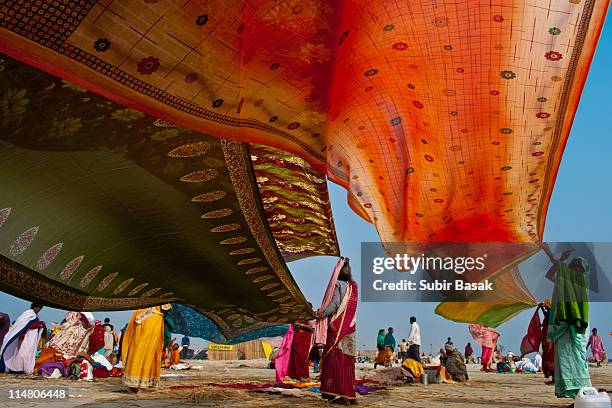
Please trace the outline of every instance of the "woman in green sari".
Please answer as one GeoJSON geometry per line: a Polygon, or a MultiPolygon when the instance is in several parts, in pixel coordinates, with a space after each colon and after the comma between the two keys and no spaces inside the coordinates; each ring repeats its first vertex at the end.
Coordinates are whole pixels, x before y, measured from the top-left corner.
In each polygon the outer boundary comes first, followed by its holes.
{"type": "Polygon", "coordinates": [[[584,258],[576,257],[568,265],[562,260],[557,260],[546,245],[544,249],[556,266],[555,281],[552,306],[549,315],[548,337],[555,343],[555,370],[554,377],[556,397],[575,398],[580,388],[592,386],[588,369],[586,350],[587,342],[586,331],[588,324],[588,290],[587,281],[588,265],[584,258]]]}

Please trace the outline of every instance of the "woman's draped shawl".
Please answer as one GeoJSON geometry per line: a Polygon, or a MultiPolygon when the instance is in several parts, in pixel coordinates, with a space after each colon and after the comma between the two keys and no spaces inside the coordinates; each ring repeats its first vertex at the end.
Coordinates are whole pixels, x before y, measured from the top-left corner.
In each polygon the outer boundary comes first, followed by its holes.
{"type": "Polygon", "coordinates": [[[326,343],[326,350],[322,358],[323,360],[328,355],[333,348],[337,347],[341,340],[346,336],[355,332],[356,330],[356,313],[358,298],[358,289],[356,281],[350,281],[347,287],[347,291],[343,299],[341,304],[335,314],[329,317],[328,330],[328,337],[326,343]]]}
{"type": "Polygon", "coordinates": [[[61,328],[59,330],[51,339],[48,344],[48,346],[63,354],[64,358],[68,358],[75,357],[78,353],[81,346],[86,337],[90,332],[91,326],[85,317],[80,312],[68,311],[65,315],[65,321],[61,324],[61,328]]]}
{"type": "Polygon", "coordinates": [[[497,342],[501,334],[494,329],[489,327],[476,324],[469,324],[469,331],[475,341],[483,347],[493,348],[497,342]]]}
{"type": "Polygon", "coordinates": [[[294,330],[293,325],[289,325],[289,328],[283,339],[279,351],[275,360],[276,380],[278,382],[283,382],[288,372],[289,364],[291,353],[291,348],[293,340],[294,330]]]}
{"type": "Polygon", "coordinates": [[[35,323],[39,321],[38,316],[32,309],[26,309],[17,319],[5,336],[0,355],[0,372],[5,372],[7,367],[5,366],[8,360],[15,356],[19,349],[20,345],[20,336],[26,332],[27,332],[28,328],[31,323],[35,323]]]}
{"type": "MultiPolygon", "coordinates": [[[[580,258],[585,269],[585,272],[580,272],[571,268],[563,262],[559,261],[553,294],[553,303],[549,319],[554,331],[554,327],[558,327],[560,322],[565,322],[574,327],[579,334],[584,334],[588,325],[588,314],[589,310],[588,297],[588,289],[586,275],[589,269],[588,265],[584,259],[580,258]]],[[[555,335],[549,331],[549,332],[550,337],[555,335]]]]}
{"type": "MultiPolygon", "coordinates": [[[[340,258],[334,268],[331,276],[323,299],[321,305],[321,310],[325,310],[331,302],[339,273],[345,263],[345,259],[340,258]]],[[[315,325],[314,345],[325,345],[327,340],[328,318],[323,319],[318,319],[315,325]]]]}

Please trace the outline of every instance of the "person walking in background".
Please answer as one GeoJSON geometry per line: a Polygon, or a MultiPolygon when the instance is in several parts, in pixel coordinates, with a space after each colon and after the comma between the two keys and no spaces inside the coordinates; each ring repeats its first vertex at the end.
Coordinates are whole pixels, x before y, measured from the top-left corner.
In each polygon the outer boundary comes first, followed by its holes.
{"type": "Polygon", "coordinates": [[[389,327],[386,335],[384,340],[385,352],[385,367],[392,366],[393,358],[394,353],[396,345],[396,341],[393,335],[393,328],[389,327]]]}
{"type": "Polygon", "coordinates": [[[399,358],[402,363],[407,357],[408,345],[406,339],[402,339],[402,340],[399,345],[399,358]]]}
{"type": "Polygon", "coordinates": [[[604,351],[602,339],[598,334],[597,328],[593,328],[591,336],[589,338],[587,345],[587,350],[590,345],[593,357],[597,365],[597,367],[601,367],[601,362],[604,361],[604,351]]]}
{"type": "Polygon", "coordinates": [[[19,373],[32,374],[35,366],[36,353],[38,348],[41,335],[45,328],[44,322],[39,319],[38,315],[44,306],[33,302],[30,307],[20,315],[5,336],[0,355],[0,372],[19,373]]]}
{"type": "Polygon", "coordinates": [[[416,317],[412,316],[410,318],[411,327],[409,335],[407,340],[409,345],[408,352],[408,358],[415,360],[419,362],[421,361],[420,355],[421,337],[420,327],[417,322],[416,317]]]}
{"type": "Polygon", "coordinates": [[[472,359],[473,349],[470,342],[468,342],[464,350],[464,354],[466,362],[467,363],[471,361],[472,359]]]}
{"type": "Polygon", "coordinates": [[[385,348],[384,344],[385,336],[385,330],[381,328],[378,332],[377,337],[377,348],[378,352],[376,357],[375,360],[374,369],[376,369],[378,364],[379,365],[383,365],[384,367],[385,359],[385,348]]]}
{"type": "Polygon", "coordinates": [[[181,341],[182,350],[181,353],[181,358],[183,359],[187,359],[187,354],[190,344],[190,340],[188,336],[184,336],[181,341]]]}
{"type": "Polygon", "coordinates": [[[445,346],[449,346],[447,345],[453,346],[453,341],[452,343],[451,337],[447,337],[447,342],[446,340],[445,346]]]}

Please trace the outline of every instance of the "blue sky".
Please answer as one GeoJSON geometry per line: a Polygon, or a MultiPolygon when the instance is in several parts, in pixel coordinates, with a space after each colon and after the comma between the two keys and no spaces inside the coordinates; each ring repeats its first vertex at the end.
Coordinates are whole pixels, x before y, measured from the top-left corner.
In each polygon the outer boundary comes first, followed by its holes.
{"type": "MultiPolygon", "coordinates": [[[[612,106],[610,102],[612,88],[609,68],[612,64],[612,24],[609,18],[604,28],[561,165],[550,205],[545,232],[545,240],[550,242],[573,241],[612,242],[612,187],[610,165],[612,161],[612,106]]],[[[451,336],[456,345],[462,346],[470,340],[466,325],[450,322],[434,314],[435,303],[360,303],[358,311],[357,332],[358,345],[373,349],[377,329],[391,326],[395,328],[397,338],[407,337],[409,324],[408,317],[414,314],[420,322],[423,334],[423,350],[429,352],[431,346],[435,351],[451,336]]],[[[366,241],[378,241],[378,236],[373,226],[366,223],[351,211],[346,203],[346,190],[330,183],[330,195],[342,254],[356,261],[360,259],[360,243],[366,241]]],[[[320,304],[335,259],[330,257],[318,257],[290,263],[289,267],[303,292],[315,307],[320,304]]],[[[500,342],[508,350],[518,352],[520,342],[533,311],[527,311],[498,328],[502,335],[500,342]]],[[[604,348],[612,351],[612,337],[606,335],[612,330],[609,314],[610,303],[591,303],[590,327],[597,327],[604,336],[604,348]]],[[[0,310],[9,313],[13,319],[27,307],[29,303],[0,292],[0,310]]],[[[130,312],[95,313],[97,318],[111,317],[117,326],[122,326],[130,316],[130,312]]],[[[47,322],[61,321],[64,312],[46,307],[40,315],[47,322]]],[[[352,262],[354,274],[359,274],[359,262],[352,262]]]]}

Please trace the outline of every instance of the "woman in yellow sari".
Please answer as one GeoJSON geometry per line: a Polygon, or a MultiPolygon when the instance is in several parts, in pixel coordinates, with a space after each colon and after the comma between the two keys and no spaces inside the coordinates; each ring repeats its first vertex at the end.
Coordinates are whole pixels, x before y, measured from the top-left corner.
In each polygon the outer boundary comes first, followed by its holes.
{"type": "Polygon", "coordinates": [[[132,316],[125,331],[122,344],[121,356],[125,367],[122,380],[134,393],[139,390],[158,386],[159,382],[164,341],[164,310],[168,310],[170,305],[164,305],[136,310],[132,316]]]}

